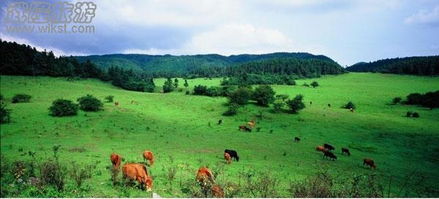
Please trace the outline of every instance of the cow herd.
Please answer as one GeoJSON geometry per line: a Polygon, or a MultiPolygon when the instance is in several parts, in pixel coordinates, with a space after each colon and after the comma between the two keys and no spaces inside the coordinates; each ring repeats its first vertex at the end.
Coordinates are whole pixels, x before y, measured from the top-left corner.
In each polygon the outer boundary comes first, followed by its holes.
{"type": "MultiPolygon", "coordinates": [[[[147,191],[151,191],[153,186],[153,181],[152,177],[149,173],[147,168],[145,164],[137,163],[125,163],[122,168],[123,178],[132,181],[137,181],[139,184],[144,186],[144,187],[147,191]]],[[[117,171],[121,171],[120,170],[121,163],[123,159],[119,154],[113,153],[110,155],[110,159],[113,166],[113,170],[117,171]]],[[[144,161],[145,159],[147,165],[152,166],[154,162],[154,156],[152,152],[150,151],[144,151],[143,153],[144,161]]]]}
{"type": "MultiPolygon", "coordinates": [[[[151,167],[154,163],[154,154],[150,151],[147,150],[142,153],[145,163],[127,163],[122,166],[123,179],[131,181],[137,181],[146,191],[151,191],[153,186],[153,179],[151,175],[148,171],[147,166],[151,167]]],[[[215,183],[215,179],[213,173],[208,167],[202,167],[198,169],[195,180],[198,182],[202,189],[205,194],[210,193],[214,197],[224,197],[224,192],[221,186],[215,183]]],[[[229,149],[225,149],[224,153],[224,157],[228,165],[234,160],[239,161],[239,157],[237,151],[229,149]]],[[[110,156],[110,160],[112,164],[114,171],[120,171],[121,164],[123,159],[119,154],[113,153],[110,156]]]]}
{"type": "MultiPolygon", "coordinates": [[[[153,179],[148,171],[147,166],[151,167],[154,163],[154,154],[150,151],[147,150],[142,153],[145,163],[127,163],[122,166],[123,179],[131,181],[136,181],[148,191],[151,191],[153,186],[153,179]]],[[[200,186],[206,196],[209,192],[214,197],[224,197],[224,192],[220,185],[216,184],[214,176],[211,170],[206,167],[200,167],[197,172],[195,180],[200,186]]],[[[314,149],[323,153],[323,158],[329,159],[334,161],[337,160],[337,156],[333,152],[335,147],[326,143],[322,146],[318,146],[314,149]]],[[[239,161],[239,156],[236,150],[228,149],[224,149],[224,157],[226,164],[231,164],[233,160],[239,161]]],[[[119,171],[123,158],[119,155],[115,153],[111,153],[110,158],[114,170],[119,171]]],[[[239,130],[247,131],[251,132],[256,125],[256,121],[252,120],[243,125],[239,126],[239,130]]],[[[374,160],[366,157],[363,161],[363,166],[365,165],[375,169],[376,167],[374,160]]],[[[340,154],[350,156],[351,154],[348,148],[343,147],[340,154]]],[[[302,140],[298,137],[294,137],[294,142],[299,142],[302,140]]],[[[218,125],[222,124],[222,120],[218,120],[218,125]]]]}
{"type": "MultiPolygon", "coordinates": [[[[327,144],[326,143],[322,146],[318,146],[316,147],[316,151],[319,151],[323,153],[323,158],[327,158],[331,160],[336,160],[337,158],[337,157],[333,152],[334,149],[336,148],[329,144],[327,144]]],[[[369,158],[364,158],[363,161],[363,166],[365,165],[370,167],[371,168],[376,169],[375,161],[369,158]]],[[[350,156],[351,154],[349,149],[344,147],[342,148],[341,149],[341,154],[346,154],[344,155],[350,156]]]]}

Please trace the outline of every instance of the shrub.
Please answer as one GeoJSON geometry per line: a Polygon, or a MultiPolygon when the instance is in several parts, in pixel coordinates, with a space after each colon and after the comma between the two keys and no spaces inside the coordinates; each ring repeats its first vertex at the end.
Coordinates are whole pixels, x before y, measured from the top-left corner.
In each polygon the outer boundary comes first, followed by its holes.
{"type": "Polygon", "coordinates": [[[12,99],[12,103],[18,103],[29,102],[31,98],[31,96],[26,94],[16,94],[12,99]]]}
{"type": "Polygon", "coordinates": [[[231,103],[235,103],[240,105],[244,105],[248,103],[248,101],[250,98],[252,94],[252,91],[248,88],[243,87],[238,89],[229,95],[229,102],[231,103]]]}
{"type": "Polygon", "coordinates": [[[176,88],[178,88],[178,86],[179,82],[177,78],[176,79],[175,77],[173,86],[176,88]]]}
{"type": "Polygon", "coordinates": [[[411,115],[413,116],[411,117],[418,118],[420,117],[419,113],[415,112],[411,115]]]}
{"type": "Polygon", "coordinates": [[[406,104],[410,104],[413,105],[417,104],[421,104],[422,100],[422,95],[418,93],[411,93],[413,94],[409,94],[407,97],[407,99],[406,104]]]}
{"type": "Polygon", "coordinates": [[[5,104],[1,99],[0,101],[0,124],[6,123],[10,122],[10,117],[11,111],[12,110],[8,109],[7,108],[6,102],[5,104]]]}
{"type": "Polygon", "coordinates": [[[196,95],[206,95],[207,91],[207,86],[199,85],[195,86],[194,89],[193,94],[196,95]]]}
{"type": "Polygon", "coordinates": [[[313,88],[314,88],[319,86],[318,82],[314,81],[310,84],[313,88]]]}
{"type": "Polygon", "coordinates": [[[304,84],[301,86],[307,87],[311,86],[310,85],[306,83],[302,83],[304,84]]]}
{"type": "Polygon", "coordinates": [[[76,100],[79,102],[79,108],[84,111],[98,111],[102,109],[103,105],[103,103],[98,99],[91,95],[88,95],[81,97],[76,100]]]}
{"type": "Polygon", "coordinates": [[[238,104],[234,103],[230,103],[228,107],[228,110],[222,114],[225,116],[231,116],[236,115],[238,110],[240,106],[238,104]]]}
{"type": "Polygon", "coordinates": [[[186,95],[190,95],[190,91],[186,91],[185,93],[186,95]]]}
{"type": "Polygon", "coordinates": [[[293,99],[287,100],[286,103],[290,109],[292,113],[299,113],[297,112],[304,108],[305,108],[305,104],[303,102],[303,97],[302,95],[298,95],[293,99]]]}
{"type": "Polygon", "coordinates": [[[392,104],[397,104],[401,102],[402,98],[400,97],[395,97],[394,99],[393,97],[392,104]]]}
{"type": "Polygon", "coordinates": [[[106,96],[105,98],[105,102],[110,103],[112,103],[114,99],[114,96],[109,95],[111,96],[106,96]]]}
{"type": "Polygon", "coordinates": [[[62,191],[64,189],[65,181],[65,168],[62,168],[59,163],[55,161],[49,160],[50,161],[43,162],[41,165],[40,170],[42,183],[45,185],[51,185],[55,187],[58,191],[62,191]]]}
{"type": "Polygon", "coordinates": [[[51,107],[50,108],[49,107],[50,115],[59,117],[63,116],[67,116],[76,115],[78,110],[78,105],[73,103],[73,102],[69,100],[59,99],[58,99],[53,102],[51,107]]]}
{"type": "Polygon", "coordinates": [[[343,108],[348,109],[356,109],[356,107],[354,103],[350,101],[345,105],[344,104],[343,108]]]}
{"type": "Polygon", "coordinates": [[[70,171],[70,176],[75,182],[78,188],[80,188],[84,181],[87,179],[91,178],[92,173],[93,169],[94,169],[92,165],[88,165],[83,167],[78,166],[75,162],[72,162],[72,168],[70,171]]]}
{"type": "Polygon", "coordinates": [[[439,91],[434,91],[436,92],[428,92],[425,94],[413,93],[407,96],[407,101],[404,103],[414,105],[419,105],[433,109],[439,107],[439,91]]]}
{"type": "Polygon", "coordinates": [[[163,92],[165,93],[172,92],[174,89],[175,88],[172,80],[170,79],[172,78],[167,78],[167,79],[164,84],[163,87],[163,92]]]}
{"type": "Polygon", "coordinates": [[[294,79],[290,78],[286,79],[285,80],[285,84],[288,85],[296,85],[296,81],[294,79]]]}
{"type": "Polygon", "coordinates": [[[252,98],[256,101],[258,105],[263,106],[267,106],[275,100],[275,96],[274,98],[275,93],[273,89],[270,86],[266,85],[261,85],[254,90],[252,98]]]}
{"type": "Polygon", "coordinates": [[[208,88],[207,87],[206,94],[208,96],[214,97],[217,96],[221,96],[222,92],[221,90],[223,90],[220,87],[212,86],[208,88]]]}
{"type": "Polygon", "coordinates": [[[289,96],[287,95],[276,95],[276,98],[274,102],[273,101],[273,106],[274,112],[281,112],[285,105],[286,104],[285,101],[288,100],[289,96]]]}

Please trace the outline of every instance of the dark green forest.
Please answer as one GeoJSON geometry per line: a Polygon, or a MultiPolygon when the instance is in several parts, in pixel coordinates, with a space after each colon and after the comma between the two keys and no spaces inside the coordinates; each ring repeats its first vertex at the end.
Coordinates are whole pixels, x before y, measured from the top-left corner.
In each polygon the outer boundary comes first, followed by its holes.
{"type": "MultiPolygon", "coordinates": [[[[141,70],[153,73],[157,76],[181,76],[189,74],[198,74],[202,77],[211,72],[208,68],[221,68],[235,66],[243,63],[274,59],[292,58],[303,59],[314,59],[332,62],[334,61],[324,55],[314,55],[307,53],[283,53],[279,52],[275,53],[256,55],[251,55],[247,54],[226,56],[216,54],[196,55],[184,55],[180,56],[166,55],[153,55],[131,54],[118,54],[102,55],[80,56],[76,57],[80,63],[89,60],[102,68],[117,67],[129,69],[141,70]],[[169,74],[171,72],[174,74],[169,74]]],[[[218,69],[213,70],[218,72],[218,69]]]]}
{"type": "Polygon", "coordinates": [[[421,75],[426,76],[439,75],[439,56],[426,56],[424,57],[411,57],[399,58],[385,59],[367,63],[363,62],[358,63],[346,68],[348,71],[355,72],[374,72],[387,73],[402,74],[421,75]]]}
{"type": "Polygon", "coordinates": [[[55,57],[53,53],[45,51],[41,52],[28,45],[21,45],[14,42],[1,41],[0,52],[1,63],[0,68],[1,75],[47,76],[75,78],[96,78],[106,81],[111,81],[113,85],[129,90],[153,92],[155,86],[152,79],[159,77],[182,77],[186,78],[205,77],[229,77],[229,84],[265,84],[294,84],[294,79],[308,77],[317,77],[328,74],[340,74],[346,72],[341,66],[332,60],[324,56],[317,56],[306,53],[276,53],[260,55],[236,55],[227,57],[219,55],[170,56],[170,55],[159,56],[143,55],[118,55],[78,57],[55,57]],[[124,57],[132,62],[147,64],[157,64],[154,70],[133,67],[129,64],[121,65],[116,62],[108,62],[109,66],[101,66],[99,60],[92,61],[97,57],[124,57]],[[92,60],[82,60],[90,57],[92,60]]]}

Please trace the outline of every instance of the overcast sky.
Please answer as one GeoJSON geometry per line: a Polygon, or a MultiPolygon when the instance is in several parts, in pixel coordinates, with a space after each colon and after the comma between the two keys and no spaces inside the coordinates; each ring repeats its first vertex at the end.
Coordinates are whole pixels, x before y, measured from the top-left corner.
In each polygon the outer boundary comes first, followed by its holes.
{"type": "Polygon", "coordinates": [[[10,1],[0,0],[2,20],[0,34],[2,39],[36,46],[41,49],[53,50],[57,55],[76,55],[126,53],[159,54],[202,54],[215,53],[224,55],[248,53],[253,54],[276,52],[306,52],[327,55],[342,65],[349,65],[362,61],[370,61],[385,58],[439,54],[439,0],[262,0],[136,0],[132,1],[116,0],[94,0],[97,6],[96,15],[92,22],[96,29],[94,34],[36,33],[23,34],[7,32],[3,20],[6,7],[10,1]]]}

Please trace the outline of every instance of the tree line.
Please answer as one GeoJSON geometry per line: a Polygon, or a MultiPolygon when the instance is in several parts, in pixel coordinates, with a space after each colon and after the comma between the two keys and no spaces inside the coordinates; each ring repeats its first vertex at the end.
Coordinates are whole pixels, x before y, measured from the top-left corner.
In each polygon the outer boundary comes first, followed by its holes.
{"type": "Polygon", "coordinates": [[[0,40],[0,75],[7,75],[40,76],[65,77],[70,79],[81,78],[96,78],[105,81],[110,81],[114,85],[128,90],[153,92],[155,86],[151,75],[141,71],[137,71],[130,69],[124,69],[116,67],[111,67],[106,70],[100,68],[89,60],[80,63],[75,57],[55,57],[52,51],[39,51],[34,47],[14,42],[9,42],[0,40]]]}
{"type": "Polygon", "coordinates": [[[439,75],[439,56],[425,56],[423,57],[411,57],[399,58],[385,59],[367,63],[363,63],[365,62],[355,64],[347,68],[348,71],[357,72],[376,72],[385,73],[404,74],[419,75],[426,76],[439,75]]]}
{"type": "MultiPolygon", "coordinates": [[[[163,69],[162,71],[149,72],[144,70],[122,68],[124,67],[111,66],[105,69],[88,60],[79,61],[74,57],[55,57],[53,52],[40,51],[28,45],[20,44],[0,40],[0,75],[7,75],[43,76],[66,77],[70,79],[79,78],[97,78],[104,81],[111,81],[113,85],[129,90],[149,92],[153,92],[155,87],[153,78],[160,77],[165,77],[170,78],[180,74],[182,78],[207,77],[230,77],[222,81],[224,85],[242,85],[265,84],[280,84],[295,85],[294,79],[306,77],[319,77],[320,75],[345,73],[345,71],[341,66],[329,58],[322,56],[316,56],[304,53],[276,53],[264,55],[251,55],[231,56],[228,58],[240,63],[235,65],[226,67],[192,67],[181,73],[176,74],[177,71],[163,69]],[[246,63],[245,60],[252,60],[246,63]]],[[[220,55],[205,55],[209,57],[216,57],[220,55]]],[[[220,56],[221,60],[226,60],[224,56],[220,56]]],[[[165,90],[169,90],[170,86],[166,86],[165,90]]],[[[178,60],[184,60],[183,57],[178,60]]]]}

